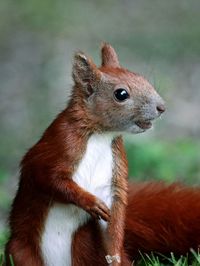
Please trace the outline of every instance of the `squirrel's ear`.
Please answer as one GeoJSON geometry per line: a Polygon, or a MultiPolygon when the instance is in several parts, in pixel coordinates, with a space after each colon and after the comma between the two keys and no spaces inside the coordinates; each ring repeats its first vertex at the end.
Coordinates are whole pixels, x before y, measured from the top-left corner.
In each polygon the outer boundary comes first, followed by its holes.
{"type": "Polygon", "coordinates": [[[119,68],[120,66],[117,54],[112,46],[106,43],[103,43],[102,46],[101,50],[102,62],[102,66],[108,67],[119,68]]]}
{"type": "Polygon", "coordinates": [[[91,58],[87,57],[84,53],[80,52],[77,52],[74,57],[73,71],[72,72],[73,78],[75,83],[81,85],[82,87],[86,87],[92,83],[90,82],[100,79],[100,72],[97,67],[94,63],[91,58]]]}

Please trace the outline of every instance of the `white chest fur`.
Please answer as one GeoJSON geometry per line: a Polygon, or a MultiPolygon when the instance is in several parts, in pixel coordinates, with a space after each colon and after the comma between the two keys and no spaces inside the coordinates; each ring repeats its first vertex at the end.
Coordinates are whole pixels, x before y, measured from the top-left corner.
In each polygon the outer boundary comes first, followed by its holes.
{"type": "Polygon", "coordinates": [[[93,135],[89,139],[85,155],[79,165],[78,169],[74,175],[73,180],[83,188],[88,191],[100,198],[110,207],[111,203],[111,190],[112,168],[113,163],[112,160],[112,149],[111,145],[112,139],[111,135],[93,135]]]}
{"type": "MultiPolygon", "coordinates": [[[[71,266],[71,246],[73,234],[78,228],[87,221],[90,217],[86,212],[72,204],[65,205],[56,203],[51,208],[48,214],[46,221],[41,243],[41,248],[44,261],[46,266],[71,266]]],[[[73,176],[73,180],[81,187],[98,197],[106,203],[108,207],[111,207],[112,199],[112,193],[111,189],[113,161],[112,154],[112,149],[111,145],[113,136],[109,135],[98,135],[96,134],[91,136],[88,141],[86,151],[76,171],[73,176]]],[[[101,225],[106,226],[105,222],[101,221],[101,225]]]]}

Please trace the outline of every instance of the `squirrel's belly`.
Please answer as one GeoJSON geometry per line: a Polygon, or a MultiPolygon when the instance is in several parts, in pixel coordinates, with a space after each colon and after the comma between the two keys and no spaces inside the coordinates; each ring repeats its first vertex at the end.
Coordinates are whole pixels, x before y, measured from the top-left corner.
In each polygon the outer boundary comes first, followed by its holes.
{"type": "Polygon", "coordinates": [[[76,206],[72,204],[67,205],[61,204],[56,203],[51,207],[47,216],[44,229],[41,240],[41,251],[44,263],[45,266],[71,266],[71,248],[72,240],[74,232],[90,218],[88,214],[83,210],[76,206]]]}

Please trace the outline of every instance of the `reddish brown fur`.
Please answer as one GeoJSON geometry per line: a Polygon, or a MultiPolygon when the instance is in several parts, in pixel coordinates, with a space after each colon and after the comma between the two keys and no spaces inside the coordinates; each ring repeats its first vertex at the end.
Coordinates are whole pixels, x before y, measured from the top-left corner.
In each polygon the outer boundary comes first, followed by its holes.
{"type": "Polygon", "coordinates": [[[169,254],[171,251],[178,255],[186,254],[193,247],[196,251],[200,243],[200,187],[189,187],[179,184],[167,185],[161,182],[151,182],[153,183],[134,184],[130,187],[129,198],[129,203],[127,209],[125,240],[125,248],[132,260],[138,255],[138,249],[142,252],[148,252],[155,251],[164,254],[169,254]]]}
{"type": "MultiPolygon", "coordinates": [[[[129,188],[128,203],[126,215],[124,248],[131,261],[135,260],[140,256],[139,251],[146,253],[157,252],[163,254],[169,255],[170,252],[174,252],[175,255],[183,255],[189,252],[190,248],[197,250],[200,244],[200,187],[193,188],[178,184],[167,185],[162,182],[147,182],[143,183],[137,183],[131,184],[129,188]]],[[[87,247],[82,247],[82,258],[85,259],[84,252],[86,252],[90,259],[87,262],[89,266],[94,260],[91,255],[96,254],[95,261],[97,258],[98,254],[94,253],[98,246],[98,252],[101,252],[99,246],[98,240],[93,241],[92,237],[93,233],[89,227],[86,227],[81,229],[84,231],[84,239],[81,234],[77,233],[75,240],[77,242],[72,245],[76,246],[74,257],[78,258],[79,254],[76,251],[83,242],[87,239],[87,247]]],[[[101,258],[99,256],[99,263],[101,262],[101,258]]]]}
{"type": "Polygon", "coordinates": [[[108,44],[104,43],[102,46],[102,66],[108,68],[108,67],[115,68],[119,68],[120,66],[118,59],[118,58],[114,49],[108,44]]]}
{"type": "Polygon", "coordinates": [[[126,156],[124,149],[122,138],[118,136],[113,142],[113,151],[115,166],[114,168],[113,181],[114,198],[111,212],[111,216],[110,221],[108,225],[108,235],[105,240],[106,247],[107,247],[108,254],[114,255],[118,253],[121,257],[121,252],[123,247],[124,233],[125,211],[127,203],[127,199],[128,183],[127,178],[128,172],[128,168],[126,156]]]}

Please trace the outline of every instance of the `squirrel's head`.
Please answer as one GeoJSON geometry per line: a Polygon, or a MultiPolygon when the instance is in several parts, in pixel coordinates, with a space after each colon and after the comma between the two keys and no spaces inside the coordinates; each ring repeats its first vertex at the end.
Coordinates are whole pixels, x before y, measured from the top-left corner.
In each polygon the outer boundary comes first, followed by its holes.
{"type": "Polygon", "coordinates": [[[98,121],[98,125],[101,127],[100,130],[105,131],[124,131],[134,133],[139,133],[151,128],[153,120],[161,115],[165,110],[164,102],[155,90],[153,86],[142,76],[121,67],[118,60],[118,57],[114,49],[108,44],[104,44],[101,49],[102,61],[102,65],[98,68],[94,63],[91,58],[80,52],[76,53],[74,58],[73,77],[75,84],[75,89],[80,91],[84,101],[84,106],[89,114],[91,114],[95,121],[98,121]]]}

